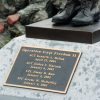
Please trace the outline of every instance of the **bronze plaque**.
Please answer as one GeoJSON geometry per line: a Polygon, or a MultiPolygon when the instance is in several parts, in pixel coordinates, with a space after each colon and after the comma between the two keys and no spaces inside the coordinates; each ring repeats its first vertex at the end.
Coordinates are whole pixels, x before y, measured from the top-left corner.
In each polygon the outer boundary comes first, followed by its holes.
{"type": "Polygon", "coordinates": [[[8,86],[12,86],[26,88],[42,90],[54,92],[61,93],[66,93],[70,84],[72,78],[78,63],[81,55],[82,54],[78,51],[71,51],[65,50],[67,51],[52,49],[41,48],[35,47],[31,47],[23,46],[18,53],[18,54],[14,62],[11,70],[8,76],[5,84],[4,85],[8,86]]]}

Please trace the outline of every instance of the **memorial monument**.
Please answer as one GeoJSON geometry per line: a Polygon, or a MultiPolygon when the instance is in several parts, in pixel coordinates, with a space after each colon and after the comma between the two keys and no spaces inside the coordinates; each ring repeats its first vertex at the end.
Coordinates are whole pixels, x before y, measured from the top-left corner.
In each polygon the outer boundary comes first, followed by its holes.
{"type": "MultiPolygon", "coordinates": [[[[6,46],[0,51],[1,56],[0,58],[2,62],[0,62],[1,67],[0,68],[0,95],[5,95],[17,97],[22,97],[22,99],[27,99],[31,100],[31,98],[35,100],[57,100],[55,99],[62,100],[99,100],[100,96],[100,70],[100,44],[99,39],[100,41],[100,34],[99,36],[100,28],[99,17],[98,0],[69,0],[62,11],[56,15],[51,19],[49,19],[36,23],[26,26],[26,36],[19,37],[13,40],[6,46]],[[98,42],[98,43],[94,44],[83,44],[86,43],[93,43],[98,42]],[[63,41],[54,41],[56,40],[65,40],[63,41]],[[27,37],[31,37],[33,39],[27,38],[27,37]],[[53,40],[48,40],[46,39],[55,39],[53,40]],[[72,27],[76,25],[78,27],[72,27]],[[75,43],[77,42],[83,42],[81,43],[75,43]],[[63,42],[66,40],[68,42],[63,42]]],[[[21,100],[21,98],[17,98],[16,100],[21,100]]]]}

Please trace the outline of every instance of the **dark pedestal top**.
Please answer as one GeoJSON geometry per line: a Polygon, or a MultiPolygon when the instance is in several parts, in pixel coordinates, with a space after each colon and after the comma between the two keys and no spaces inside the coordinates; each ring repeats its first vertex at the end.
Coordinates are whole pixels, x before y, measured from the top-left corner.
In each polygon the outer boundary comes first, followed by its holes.
{"type": "Polygon", "coordinates": [[[93,24],[93,25],[78,27],[73,27],[70,25],[61,25],[61,26],[59,25],[55,26],[51,21],[51,19],[47,19],[47,20],[42,21],[32,24],[26,26],[26,36],[32,38],[48,39],[57,40],[67,41],[76,42],[87,43],[91,43],[91,44],[99,41],[100,39],[100,22],[96,23],[93,24]]]}

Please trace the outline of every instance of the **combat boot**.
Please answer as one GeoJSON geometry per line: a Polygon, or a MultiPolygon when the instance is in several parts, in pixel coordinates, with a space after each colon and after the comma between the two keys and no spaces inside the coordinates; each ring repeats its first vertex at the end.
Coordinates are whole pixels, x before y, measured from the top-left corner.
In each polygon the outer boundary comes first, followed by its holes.
{"type": "Polygon", "coordinates": [[[52,22],[53,22],[57,24],[69,24],[73,17],[77,14],[80,9],[80,2],[77,0],[68,0],[63,10],[56,15],[52,18],[52,22]]]}
{"type": "Polygon", "coordinates": [[[82,0],[80,1],[81,5],[81,9],[78,13],[72,20],[72,22],[71,22],[73,26],[83,26],[93,24],[95,22],[99,21],[100,17],[100,10],[98,6],[98,1],[100,0],[82,0]]]}

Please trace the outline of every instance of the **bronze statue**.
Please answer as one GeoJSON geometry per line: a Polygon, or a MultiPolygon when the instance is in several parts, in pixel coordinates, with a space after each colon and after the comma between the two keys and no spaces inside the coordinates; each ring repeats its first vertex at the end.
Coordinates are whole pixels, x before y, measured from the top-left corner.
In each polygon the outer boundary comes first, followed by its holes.
{"type": "Polygon", "coordinates": [[[68,24],[70,23],[74,26],[81,26],[93,24],[94,22],[98,22],[100,18],[100,11],[99,4],[99,0],[68,0],[63,10],[56,15],[52,18],[52,22],[56,23],[57,24],[68,24]]]}

